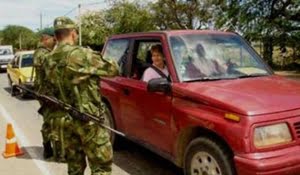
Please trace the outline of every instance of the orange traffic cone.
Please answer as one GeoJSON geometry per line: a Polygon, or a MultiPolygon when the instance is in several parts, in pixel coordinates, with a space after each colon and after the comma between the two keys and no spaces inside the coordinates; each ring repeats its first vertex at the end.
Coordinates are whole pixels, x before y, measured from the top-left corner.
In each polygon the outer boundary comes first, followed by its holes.
{"type": "Polygon", "coordinates": [[[3,155],[4,158],[6,158],[22,155],[23,153],[23,152],[19,147],[17,143],[15,135],[13,129],[12,124],[9,123],[7,126],[6,141],[5,151],[4,151],[2,155],[3,155]]]}

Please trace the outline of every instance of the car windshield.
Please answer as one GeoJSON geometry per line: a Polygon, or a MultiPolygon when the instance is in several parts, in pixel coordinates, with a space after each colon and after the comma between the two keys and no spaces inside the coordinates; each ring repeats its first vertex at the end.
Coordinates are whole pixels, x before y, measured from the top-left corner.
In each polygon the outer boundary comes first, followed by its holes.
{"type": "Polygon", "coordinates": [[[212,34],[187,34],[189,35],[170,36],[169,40],[176,70],[181,81],[198,81],[211,80],[230,79],[251,77],[260,76],[265,76],[270,74],[270,72],[266,66],[252,49],[238,35],[212,34]]]}
{"type": "Polygon", "coordinates": [[[12,53],[10,49],[1,49],[0,47],[0,56],[3,55],[12,55],[12,53]]]}
{"type": "Polygon", "coordinates": [[[26,54],[22,56],[22,58],[21,67],[31,67],[33,64],[33,54],[26,54]]]}

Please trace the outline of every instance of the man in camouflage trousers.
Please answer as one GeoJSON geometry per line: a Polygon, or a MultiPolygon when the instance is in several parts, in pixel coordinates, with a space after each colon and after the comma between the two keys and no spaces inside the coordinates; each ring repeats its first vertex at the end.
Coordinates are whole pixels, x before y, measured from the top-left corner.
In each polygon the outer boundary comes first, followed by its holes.
{"type": "MultiPolygon", "coordinates": [[[[45,61],[46,55],[49,54],[54,47],[55,46],[54,31],[54,30],[47,28],[49,29],[45,29],[41,32],[41,36],[40,41],[37,48],[34,53],[34,67],[31,75],[32,79],[35,72],[34,86],[35,90],[36,91],[41,94],[44,94],[49,95],[49,87],[45,80],[45,73],[43,65],[45,61]]],[[[48,117],[51,110],[48,108],[46,104],[41,101],[39,101],[41,106],[39,110],[39,112],[43,117],[43,123],[41,131],[43,140],[44,152],[43,154],[45,159],[52,157],[53,153],[53,152],[49,138],[48,134],[50,131],[50,126],[48,121],[48,117]]]]}
{"type": "MultiPolygon", "coordinates": [[[[58,41],[57,47],[49,56],[49,64],[48,77],[57,91],[56,98],[77,108],[80,112],[92,114],[101,118],[105,111],[101,99],[99,88],[100,77],[110,77],[118,74],[118,66],[114,61],[104,59],[98,54],[89,49],[78,46],[75,46],[78,38],[75,25],[73,21],[66,17],[59,17],[54,20],[55,35],[58,41]]],[[[92,121],[88,122],[82,121],[72,117],[67,113],[64,118],[64,132],[63,134],[64,140],[63,144],[65,149],[66,160],[68,164],[68,171],[69,175],[83,175],[87,165],[85,159],[87,155],[92,175],[110,175],[112,170],[112,164],[113,152],[108,131],[92,121]]]]}

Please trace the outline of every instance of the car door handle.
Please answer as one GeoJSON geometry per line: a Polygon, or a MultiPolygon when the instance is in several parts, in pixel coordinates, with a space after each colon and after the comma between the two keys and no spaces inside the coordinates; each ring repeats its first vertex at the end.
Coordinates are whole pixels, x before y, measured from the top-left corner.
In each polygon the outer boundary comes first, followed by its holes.
{"type": "Polygon", "coordinates": [[[129,94],[130,96],[130,90],[126,88],[123,88],[122,90],[124,95],[128,96],[129,94]]]}

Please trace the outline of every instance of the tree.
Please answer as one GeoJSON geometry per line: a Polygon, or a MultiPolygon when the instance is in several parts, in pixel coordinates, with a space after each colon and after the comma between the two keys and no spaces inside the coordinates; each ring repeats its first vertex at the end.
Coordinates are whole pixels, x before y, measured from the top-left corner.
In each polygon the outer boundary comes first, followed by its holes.
{"type": "Polygon", "coordinates": [[[287,40],[287,45],[292,48],[293,52],[292,54],[292,58],[293,62],[296,62],[298,58],[300,61],[300,42],[299,44],[300,36],[300,31],[296,31],[298,32],[292,32],[290,36],[289,37],[288,42],[287,40]]]}
{"type": "Polygon", "coordinates": [[[154,30],[155,26],[153,21],[153,17],[151,13],[150,14],[150,9],[146,7],[146,5],[142,3],[138,3],[138,1],[131,2],[125,1],[114,1],[112,7],[106,11],[105,16],[106,22],[112,33],[117,34],[121,33],[140,32],[154,30]]]}
{"type": "Polygon", "coordinates": [[[111,34],[111,30],[108,27],[106,23],[106,21],[104,17],[104,12],[102,11],[89,11],[91,12],[87,12],[81,16],[82,28],[82,39],[83,45],[96,46],[98,46],[104,43],[106,38],[107,37],[111,34]]]}
{"type": "Polygon", "coordinates": [[[87,12],[81,16],[82,30],[82,37],[83,45],[87,45],[94,48],[98,47],[105,42],[106,38],[113,34],[127,33],[134,32],[140,32],[154,30],[155,26],[153,22],[153,17],[146,5],[142,3],[134,2],[120,1],[116,0],[118,1],[113,1],[110,8],[106,10],[96,11],[91,11],[87,12]]]}
{"type": "Polygon", "coordinates": [[[3,29],[2,34],[3,39],[2,44],[11,45],[13,45],[14,48],[25,49],[31,49],[35,48],[38,40],[37,35],[31,30],[27,28],[22,26],[12,25],[8,25],[3,29]]]}
{"type": "Polygon", "coordinates": [[[152,4],[152,10],[155,16],[155,21],[159,28],[164,30],[165,29],[204,29],[208,28],[215,19],[216,18],[215,14],[215,10],[219,8],[224,3],[224,0],[159,0],[152,4]]]}
{"type": "Polygon", "coordinates": [[[2,33],[4,32],[0,31],[0,45],[2,45],[3,35],[2,33]]]}
{"type": "Polygon", "coordinates": [[[285,48],[288,40],[286,39],[290,34],[292,32],[296,30],[300,30],[300,24],[299,26],[300,18],[299,5],[299,0],[240,0],[242,1],[234,0],[228,0],[227,5],[223,8],[225,13],[220,19],[218,24],[220,28],[220,26],[229,25],[225,23],[229,18],[231,22],[232,20],[231,26],[235,26],[235,29],[241,33],[246,39],[250,41],[254,41],[261,40],[263,43],[263,56],[266,61],[271,65],[273,64],[273,47],[275,44],[280,46],[282,51],[287,50],[283,48],[285,48]]]}

